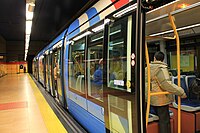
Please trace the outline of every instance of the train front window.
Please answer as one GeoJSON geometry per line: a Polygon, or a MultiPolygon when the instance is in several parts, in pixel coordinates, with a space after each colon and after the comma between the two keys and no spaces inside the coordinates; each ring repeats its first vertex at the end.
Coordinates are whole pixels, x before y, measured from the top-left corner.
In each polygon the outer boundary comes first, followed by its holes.
{"type": "Polygon", "coordinates": [[[131,78],[131,67],[130,63],[131,61],[130,57],[131,53],[131,40],[132,20],[132,16],[128,16],[130,17],[125,17],[112,24],[109,26],[108,39],[108,54],[107,79],[108,87],[121,90],[125,90],[130,92],[130,86],[127,87],[127,82],[129,82],[130,84],[131,78]]]}
{"type": "Polygon", "coordinates": [[[103,32],[100,32],[93,35],[89,36],[88,52],[87,63],[87,73],[88,77],[87,81],[88,87],[88,95],[91,96],[96,99],[101,100],[103,99],[103,59],[103,32]]]}
{"type": "Polygon", "coordinates": [[[69,58],[69,87],[72,89],[76,90],[80,92],[84,92],[85,90],[84,78],[85,68],[84,63],[85,63],[84,59],[85,55],[85,38],[82,39],[77,41],[72,45],[70,45],[69,58]]]}

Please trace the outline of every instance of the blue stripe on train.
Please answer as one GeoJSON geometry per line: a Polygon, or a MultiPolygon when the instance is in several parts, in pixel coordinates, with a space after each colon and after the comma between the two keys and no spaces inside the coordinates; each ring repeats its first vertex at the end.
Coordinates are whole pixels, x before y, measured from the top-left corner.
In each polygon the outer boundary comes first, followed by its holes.
{"type": "Polygon", "coordinates": [[[91,26],[93,25],[100,21],[100,18],[99,15],[96,16],[95,15],[98,14],[97,10],[93,7],[86,11],[86,13],[88,17],[88,19],[91,19],[89,22],[90,25],[91,26]],[[93,16],[94,18],[92,18],[93,16]],[[95,17],[94,16],[95,16],[95,17]],[[92,19],[91,19],[92,18],[92,19]]]}
{"type": "Polygon", "coordinates": [[[74,116],[77,121],[83,125],[83,127],[87,129],[90,133],[105,133],[105,124],[101,121],[88,112],[84,109],[76,104],[76,103],[69,99],[67,99],[68,103],[68,108],[70,113],[74,116]]]}
{"type": "Polygon", "coordinates": [[[78,28],[79,26],[79,21],[77,18],[69,27],[67,33],[67,40],[68,40],[80,33],[80,28],[78,28]],[[73,32],[72,33],[72,31],[73,31],[73,32]]]}

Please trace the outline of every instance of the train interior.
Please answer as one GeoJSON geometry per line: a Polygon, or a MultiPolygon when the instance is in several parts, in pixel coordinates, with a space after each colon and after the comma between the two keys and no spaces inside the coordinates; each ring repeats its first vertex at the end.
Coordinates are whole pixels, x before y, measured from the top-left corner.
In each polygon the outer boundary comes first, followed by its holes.
{"type": "MultiPolygon", "coordinates": [[[[200,79],[199,81],[200,75],[199,76],[200,70],[200,54],[199,50],[200,36],[200,20],[198,16],[200,9],[200,3],[194,0],[189,1],[185,0],[179,0],[181,1],[176,1],[164,7],[147,13],[146,30],[146,41],[148,46],[149,54],[150,61],[153,61],[154,56],[155,52],[160,51],[165,52],[165,63],[167,63],[171,77],[173,83],[177,84],[177,52],[176,39],[174,38],[175,34],[170,23],[169,12],[172,16],[176,26],[180,40],[180,60],[181,82],[181,86],[187,94],[187,98],[181,100],[181,133],[191,133],[200,131],[200,123],[199,125],[200,117],[200,101],[199,97],[200,93],[200,79]],[[189,123],[185,121],[190,121],[189,123]]],[[[171,124],[172,132],[177,132],[177,116],[178,118],[177,111],[177,97],[175,97],[175,101],[170,106],[170,110],[171,114],[171,124]]],[[[153,123],[149,123],[149,132],[155,132],[152,125],[156,123],[151,122],[153,123]]],[[[154,114],[154,110],[151,110],[152,114],[154,114]]]]}

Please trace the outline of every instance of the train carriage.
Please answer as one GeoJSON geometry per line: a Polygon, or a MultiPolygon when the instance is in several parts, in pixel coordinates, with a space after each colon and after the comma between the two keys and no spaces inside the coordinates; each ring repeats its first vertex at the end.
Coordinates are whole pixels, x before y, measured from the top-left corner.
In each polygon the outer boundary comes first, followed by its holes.
{"type": "MultiPolygon", "coordinates": [[[[78,18],[64,31],[43,50],[37,56],[34,61],[39,67],[34,66],[34,75],[39,75],[39,80],[50,94],[56,98],[88,132],[124,132],[128,133],[137,132],[158,132],[158,117],[151,111],[147,121],[148,127],[146,128],[145,112],[146,114],[144,95],[145,85],[144,81],[145,67],[145,41],[148,47],[151,62],[154,53],[159,50],[164,52],[166,56],[165,60],[171,68],[170,72],[177,73],[175,62],[177,58],[173,31],[168,16],[172,16],[176,24],[180,36],[184,38],[185,35],[181,36],[182,31],[190,29],[198,33],[200,19],[198,19],[199,4],[198,0],[162,1],[155,0],[149,1],[119,0],[100,0],[78,18]],[[185,21],[185,16],[190,13],[194,14],[187,17],[193,21],[185,21]],[[57,80],[55,81],[55,77],[54,68],[56,67],[57,80]],[[153,7],[156,9],[149,10],[153,7]]],[[[194,72],[199,70],[198,59],[198,50],[191,49],[188,51],[183,49],[189,45],[184,45],[181,49],[181,54],[182,64],[181,68],[183,72],[191,71],[190,75],[182,76],[187,88],[189,90],[189,85],[193,79],[197,77],[194,72]]],[[[192,111],[184,110],[185,102],[182,102],[182,108],[183,120],[192,119],[193,122],[187,130],[182,126],[182,132],[195,132],[199,131],[199,106],[198,101],[192,111]]],[[[174,133],[178,132],[177,119],[177,103],[173,103],[170,107],[171,113],[171,128],[174,133]]],[[[172,81],[177,84],[177,76],[172,74],[172,81]]],[[[198,41],[198,34],[195,34],[198,41]]],[[[192,103],[188,97],[189,103],[192,103]]],[[[194,47],[198,47],[196,43],[194,47]]],[[[185,125],[183,121],[181,125],[185,125]]]]}

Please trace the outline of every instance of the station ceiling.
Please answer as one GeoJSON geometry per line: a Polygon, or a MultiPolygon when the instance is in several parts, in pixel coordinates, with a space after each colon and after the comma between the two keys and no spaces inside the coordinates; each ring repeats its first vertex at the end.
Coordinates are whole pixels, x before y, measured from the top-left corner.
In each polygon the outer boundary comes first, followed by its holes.
{"type": "MultiPolygon", "coordinates": [[[[42,41],[47,42],[43,45],[47,45],[48,42],[52,40],[63,30],[77,17],[83,13],[86,9],[97,1],[98,0],[36,0],[35,4],[36,4],[34,11],[34,15],[31,35],[30,42],[30,47],[32,41],[42,41]]],[[[0,35],[7,41],[24,41],[25,39],[25,21],[26,17],[25,15],[26,1],[29,1],[27,0],[0,0],[0,6],[1,4],[0,13],[0,35]]],[[[21,45],[26,45],[23,43],[21,43],[21,45]]]]}

